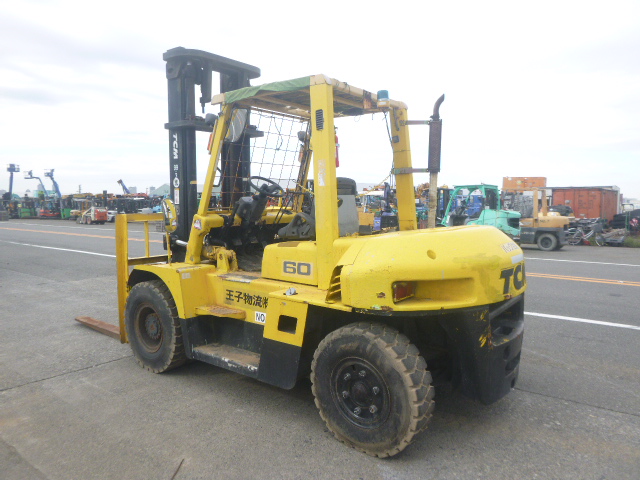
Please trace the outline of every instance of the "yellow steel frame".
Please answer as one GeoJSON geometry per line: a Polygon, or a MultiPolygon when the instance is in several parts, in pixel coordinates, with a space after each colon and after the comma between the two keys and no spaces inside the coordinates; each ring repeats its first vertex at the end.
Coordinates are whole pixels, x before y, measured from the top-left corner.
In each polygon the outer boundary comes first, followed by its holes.
{"type": "Polygon", "coordinates": [[[392,143],[393,151],[393,164],[394,168],[405,173],[396,173],[396,193],[398,205],[398,227],[401,231],[417,229],[413,174],[411,173],[412,163],[410,146],[409,129],[406,123],[408,117],[406,107],[404,108],[392,108],[390,112],[390,120],[392,136],[398,140],[392,143]]]}
{"type": "Polygon", "coordinates": [[[120,336],[120,340],[123,344],[128,342],[124,321],[126,300],[129,292],[128,283],[130,268],[134,266],[153,263],[166,262],[170,261],[170,252],[166,255],[160,255],[152,256],[150,253],[149,222],[163,222],[164,218],[162,214],[120,214],[116,216],[116,251],[117,285],[120,336]],[[128,223],[143,223],[144,227],[145,257],[139,257],[129,258],[129,236],[128,223]]]}
{"type": "Polygon", "coordinates": [[[333,243],[339,236],[337,194],[335,148],[335,132],[333,108],[333,86],[324,82],[310,86],[313,133],[311,137],[313,155],[315,208],[316,224],[323,227],[316,229],[318,281],[318,288],[325,290],[329,288],[331,275],[334,266],[333,251],[333,243]],[[322,109],[323,125],[317,125],[318,113],[322,109]]]}
{"type": "Polygon", "coordinates": [[[208,207],[210,203],[215,177],[217,167],[223,143],[223,139],[226,134],[232,113],[232,105],[227,105],[223,110],[221,115],[215,125],[213,134],[212,149],[210,153],[210,159],[204,184],[202,196],[200,200],[197,213],[194,217],[189,237],[185,262],[191,264],[196,264],[200,263],[203,243],[201,238],[214,227],[221,226],[222,217],[207,215],[208,207]],[[194,228],[198,219],[201,229],[194,228]]]}

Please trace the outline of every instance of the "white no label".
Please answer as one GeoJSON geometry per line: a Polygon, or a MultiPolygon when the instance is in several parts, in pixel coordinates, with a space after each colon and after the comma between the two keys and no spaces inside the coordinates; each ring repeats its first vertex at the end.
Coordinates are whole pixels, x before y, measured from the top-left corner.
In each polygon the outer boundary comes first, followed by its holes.
{"type": "Polygon", "coordinates": [[[266,312],[262,312],[256,311],[255,314],[255,322],[263,324],[267,323],[266,322],[266,312]]]}

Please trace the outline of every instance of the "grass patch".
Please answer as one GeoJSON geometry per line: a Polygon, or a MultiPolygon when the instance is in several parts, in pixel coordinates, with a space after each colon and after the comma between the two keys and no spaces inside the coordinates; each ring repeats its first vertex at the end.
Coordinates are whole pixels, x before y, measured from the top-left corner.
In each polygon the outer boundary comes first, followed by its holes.
{"type": "Polygon", "coordinates": [[[636,236],[634,236],[629,235],[625,237],[624,244],[625,247],[638,248],[640,248],[640,236],[634,235],[636,236]]]}

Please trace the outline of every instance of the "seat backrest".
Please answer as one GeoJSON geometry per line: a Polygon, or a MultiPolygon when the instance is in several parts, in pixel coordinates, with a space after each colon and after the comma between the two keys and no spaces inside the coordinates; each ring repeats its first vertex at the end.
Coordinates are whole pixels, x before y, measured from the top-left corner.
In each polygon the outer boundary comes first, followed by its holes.
{"type": "Polygon", "coordinates": [[[356,202],[357,188],[355,180],[344,177],[337,177],[337,190],[338,196],[342,201],[338,209],[339,229],[339,235],[344,236],[353,234],[359,232],[359,217],[356,202]]]}
{"type": "Polygon", "coordinates": [[[343,177],[337,177],[337,193],[339,196],[344,195],[350,195],[357,196],[357,186],[355,180],[349,178],[343,177]]]}
{"type": "MultiPolygon", "coordinates": [[[[356,201],[357,190],[355,181],[351,179],[343,177],[338,177],[338,199],[340,200],[338,209],[339,235],[344,236],[350,235],[359,232],[359,219],[356,201]]],[[[310,240],[315,238],[315,204],[312,198],[310,214],[302,213],[298,213],[290,223],[279,230],[279,236],[284,239],[289,240],[310,240]]]]}

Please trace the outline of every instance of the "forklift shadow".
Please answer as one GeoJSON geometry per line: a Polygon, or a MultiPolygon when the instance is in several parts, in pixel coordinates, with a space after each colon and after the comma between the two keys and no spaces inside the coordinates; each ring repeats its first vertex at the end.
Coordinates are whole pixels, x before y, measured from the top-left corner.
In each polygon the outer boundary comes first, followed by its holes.
{"type": "Polygon", "coordinates": [[[221,376],[229,380],[230,387],[229,394],[230,397],[234,395],[231,385],[240,382],[245,383],[248,388],[257,390],[261,390],[260,395],[268,396],[269,392],[273,392],[274,396],[278,396],[285,395],[300,401],[309,402],[312,406],[314,403],[314,398],[311,389],[311,382],[309,378],[301,378],[291,390],[284,390],[279,387],[271,385],[235,372],[199,361],[191,361],[184,365],[163,373],[162,376],[174,376],[178,378],[184,375],[201,383],[206,382],[208,377],[213,381],[219,381],[219,377],[221,376]]]}

